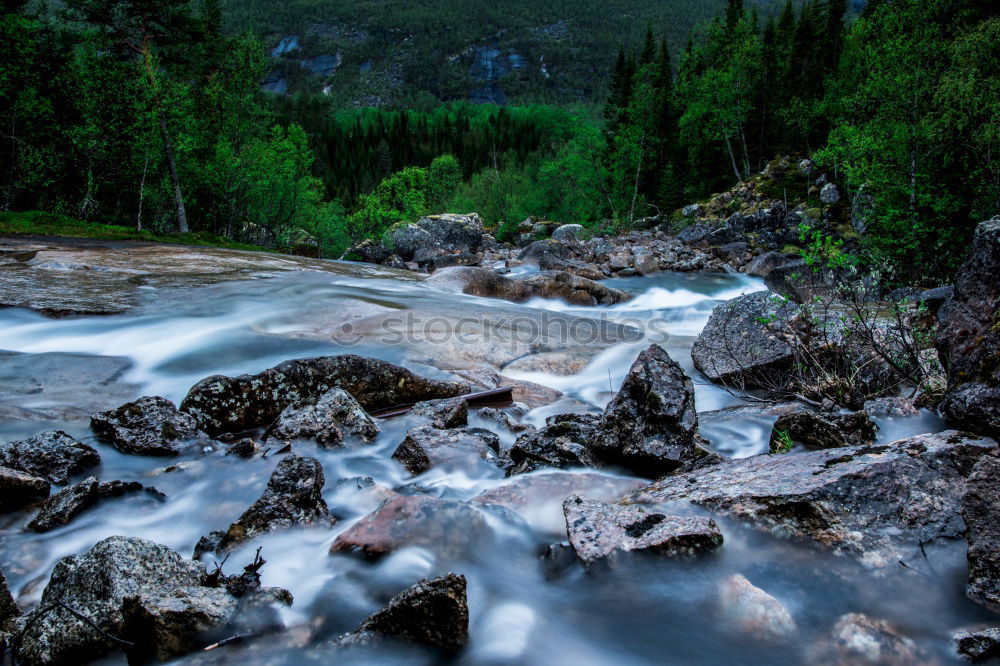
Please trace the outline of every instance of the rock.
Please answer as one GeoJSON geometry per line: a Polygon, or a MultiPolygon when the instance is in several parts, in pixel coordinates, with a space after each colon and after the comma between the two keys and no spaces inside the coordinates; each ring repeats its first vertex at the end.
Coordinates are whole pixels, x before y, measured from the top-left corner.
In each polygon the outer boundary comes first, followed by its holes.
{"type": "Polygon", "coordinates": [[[506,411],[499,409],[486,407],[476,410],[475,414],[478,419],[491,423],[490,427],[495,430],[499,429],[513,434],[519,434],[528,431],[534,430],[533,426],[529,424],[516,421],[514,417],[506,411]]]}
{"type": "Polygon", "coordinates": [[[609,305],[630,300],[633,295],[624,291],[607,287],[595,281],[560,271],[546,271],[518,279],[503,276],[490,269],[480,268],[461,268],[462,273],[450,273],[440,279],[451,281],[458,280],[463,293],[488,298],[497,298],[514,302],[524,302],[532,298],[560,299],[572,304],[589,306],[598,305],[609,305]]]}
{"type": "Polygon", "coordinates": [[[704,241],[716,228],[705,224],[693,224],[681,230],[677,235],[678,240],[688,245],[696,245],[704,241]]]}
{"type": "Polygon", "coordinates": [[[976,465],[966,487],[962,510],[962,514],[967,526],[969,577],[967,591],[969,597],[996,610],[1000,610],[1000,459],[992,456],[983,456],[976,465]]]}
{"type": "Polygon", "coordinates": [[[785,264],[789,261],[786,255],[782,253],[774,251],[769,251],[756,257],[751,261],[746,270],[746,274],[755,277],[765,277],[770,274],[772,270],[785,264]]]}
{"type": "Polygon", "coordinates": [[[0,634],[3,634],[15,619],[21,615],[20,609],[13,598],[2,570],[0,570],[0,634]]]}
{"type": "Polygon", "coordinates": [[[481,460],[500,465],[498,454],[500,450],[499,438],[494,434],[484,429],[472,428],[441,430],[431,426],[422,426],[409,431],[391,458],[401,463],[412,475],[419,475],[434,467],[467,468],[481,460]]]}
{"type": "Polygon", "coordinates": [[[366,410],[418,402],[431,399],[457,396],[470,392],[469,385],[423,378],[406,369],[381,360],[352,355],[340,355],[288,361],[257,374],[234,377],[214,376],[204,379],[194,386],[181,404],[181,410],[193,416],[201,428],[211,435],[246,431],[271,425],[288,405],[319,398],[335,387],[346,391],[366,410]]]}
{"type": "Polygon", "coordinates": [[[867,185],[862,185],[858,190],[852,201],[851,214],[851,221],[852,227],[856,233],[863,235],[866,233],[869,221],[875,210],[875,201],[874,197],[868,190],[867,185]]]}
{"type": "Polygon", "coordinates": [[[650,254],[635,257],[635,268],[638,272],[640,274],[644,276],[656,273],[660,271],[659,262],[656,257],[650,254]]]}
{"type": "MultiPolygon", "coordinates": [[[[428,233],[439,246],[449,252],[475,252],[479,250],[485,235],[482,221],[478,214],[471,213],[466,215],[458,214],[450,214],[430,215],[422,218],[417,222],[417,226],[428,233]]],[[[404,253],[400,252],[401,256],[406,257],[404,253]]]]}
{"type": "Polygon", "coordinates": [[[709,456],[708,452],[698,446],[698,425],[693,384],[678,364],[659,346],[654,344],[642,352],[632,365],[619,391],[606,408],[600,422],[598,435],[594,440],[593,450],[607,464],[622,466],[649,478],[668,473],[709,456]]]}
{"type": "Polygon", "coordinates": [[[427,423],[437,429],[457,428],[468,424],[468,404],[464,398],[444,399],[420,402],[414,405],[406,415],[407,420],[427,423]]]}
{"type": "Polygon", "coordinates": [[[606,277],[603,272],[596,267],[589,265],[556,257],[552,253],[546,252],[538,260],[539,269],[543,271],[563,271],[582,278],[593,280],[601,280],[606,277]]]}
{"type": "Polygon", "coordinates": [[[577,467],[596,467],[600,463],[589,447],[597,434],[599,419],[595,415],[562,414],[549,417],[546,421],[546,426],[540,429],[520,436],[509,451],[510,465],[507,471],[508,476],[525,473],[546,467],[563,469],[577,467]]]}
{"type": "Polygon", "coordinates": [[[428,268],[433,271],[445,268],[457,266],[479,266],[482,260],[482,253],[477,253],[463,252],[465,253],[449,254],[434,257],[430,260],[428,268]]]}
{"type": "Polygon", "coordinates": [[[899,397],[894,398],[878,398],[864,402],[863,410],[871,417],[902,416],[914,416],[919,414],[919,410],[910,399],[899,397]]]}
{"type": "Polygon", "coordinates": [[[632,255],[627,252],[620,252],[609,255],[609,262],[610,268],[614,271],[621,271],[632,267],[633,261],[632,255]]]}
{"type": "Polygon", "coordinates": [[[574,495],[565,500],[563,507],[570,543],[577,556],[586,564],[605,559],[618,552],[642,551],[670,557],[683,557],[714,550],[723,544],[722,535],[714,521],[708,518],[672,516],[654,512],[640,506],[619,506],[574,495]]]}
{"type": "Polygon", "coordinates": [[[382,262],[378,262],[387,267],[403,270],[409,270],[408,262],[406,262],[397,254],[392,254],[382,262]]]}
{"type": "Polygon", "coordinates": [[[720,587],[720,599],[722,610],[728,621],[735,624],[740,630],[753,637],[775,640],[789,637],[797,631],[796,623],[786,608],[774,597],[749,582],[743,575],[735,574],[724,581],[720,587]]]}
{"type": "Polygon", "coordinates": [[[763,528],[808,538],[856,558],[873,567],[894,566],[919,555],[922,544],[962,536],[967,528],[961,516],[961,503],[973,465],[982,457],[997,455],[996,441],[950,431],[904,439],[885,446],[851,447],[803,453],[792,456],[759,456],[722,462],[713,466],[666,478],[623,498],[622,503],[659,503],[685,500],[744,520],[763,528]]]}
{"type": "Polygon", "coordinates": [[[820,193],[820,200],[823,204],[830,205],[838,203],[841,197],[838,189],[836,185],[832,183],[828,183],[822,186],[820,193]]]}
{"type": "Polygon", "coordinates": [[[568,349],[562,351],[544,352],[521,357],[504,366],[503,372],[510,374],[517,372],[543,373],[564,376],[569,376],[578,374],[585,369],[593,359],[595,354],[593,349],[568,349]]]}
{"type": "Polygon", "coordinates": [[[333,523],[322,495],[325,480],[322,467],[318,460],[290,454],[281,460],[273,472],[261,497],[235,522],[228,529],[218,546],[219,551],[231,550],[255,537],[275,530],[318,525],[329,525],[333,523]]]}
{"type": "Polygon", "coordinates": [[[958,653],[974,663],[978,663],[1000,658],[1000,627],[966,631],[959,631],[952,634],[952,639],[958,653]]]}
{"type": "Polygon", "coordinates": [[[1000,329],[997,325],[997,313],[1000,308],[1000,282],[996,279],[1000,272],[1000,216],[978,225],[969,257],[956,276],[953,296],[941,311],[942,325],[938,333],[937,346],[941,360],[948,373],[948,388],[939,408],[946,418],[962,428],[994,437],[1000,437],[1000,356],[996,353],[1000,346],[1000,329]]]}
{"type": "Polygon", "coordinates": [[[578,240],[578,235],[584,231],[584,226],[577,224],[565,224],[556,228],[553,232],[551,236],[552,239],[558,241],[574,241],[578,240]]]}
{"type": "Polygon", "coordinates": [[[171,456],[180,454],[195,440],[203,437],[194,418],[190,415],[182,412],[170,401],[161,397],[143,397],[133,402],[127,403],[114,410],[98,413],[91,417],[90,426],[99,439],[112,445],[123,453],[156,456],[171,456]]]}
{"type": "Polygon", "coordinates": [[[371,443],[381,430],[375,421],[348,392],[340,388],[334,388],[320,396],[315,404],[303,403],[288,406],[282,411],[277,420],[265,433],[265,439],[291,440],[310,439],[327,448],[338,448],[344,446],[345,441],[371,443]]]}
{"type": "Polygon", "coordinates": [[[700,217],[703,213],[703,209],[701,205],[696,203],[685,206],[681,209],[682,216],[686,218],[693,218],[700,217]]]}
{"type": "Polygon", "coordinates": [[[787,414],[781,415],[775,423],[770,437],[770,451],[781,453],[787,438],[802,445],[811,450],[817,450],[851,446],[858,446],[875,443],[877,427],[866,412],[862,411],[845,414],[821,414],[810,411],[797,411],[787,414]]]}
{"type": "Polygon", "coordinates": [[[85,480],[64,489],[45,500],[42,504],[39,512],[28,525],[29,529],[36,532],[45,532],[67,524],[80,513],[97,502],[99,497],[98,488],[98,481],[96,477],[90,477],[85,480]]]}
{"type": "Polygon", "coordinates": [[[336,538],[329,551],[334,554],[356,552],[368,557],[377,557],[405,547],[420,546],[442,555],[451,555],[462,552],[473,544],[479,547],[492,534],[482,513],[466,502],[420,495],[412,496],[397,495],[383,502],[376,511],[361,519],[336,538]]]}
{"type": "Polygon", "coordinates": [[[250,438],[243,438],[238,441],[228,446],[225,455],[233,455],[242,458],[251,458],[259,451],[256,442],[250,438]]]}
{"type": "Polygon", "coordinates": [[[811,176],[815,172],[816,168],[815,163],[810,159],[804,159],[799,162],[798,167],[800,173],[806,176],[811,176]]]}
{"type": "Polygon", "coordinates": [[[834,289],[832,278],[828,271],[819,271],[801,259],[797,259],[773,268],[764,278],[765,284],[769,290],[796,303],[803,304],[812,302],[817,298],[828,297],[834,289]]]}
{"type": "Polygon", "coordinates": [[[433,257],[433,251],[440,249],[440,245],[433,235],[426,230],[414,224],[400,224],[393,227],[388,233],[388,246],[384,251],[387,255],[390,251],[396,254],[404,261],[421,261],[420,256],[425,260],[433,257]]]}
{"type": "Polygon", "coordinates": [[[0,466],[0,506],[5,509],[15,508],[36,500],[49,497],[50,485],[46,479],[34,476],[18,470],[0,466]]]}
{"type": "Polygon", "coordinates": [[[100,463],[100,457],[97,451],[92,447],[76,440],[64,432],[57,430],[50,430],[25,439],[0,445],[0,465],[18,470],[48,479],[52,483],[61,485],[68,483],[69,477],[80,473],[100,463]]]}
{"type": "Polygon", "coordinates": [[[691,352],[695,367],[711,381],[736,386],[767,386],[782,382],[794,361],[793,349],[775,332],[784,328],[800,314],[797,305],[785,302],[768,292],[757,292],[728,301],[717,306],[694,344],[691,352]]]}
{"type": "Polygon", "coordinates": [[[921,292],[917,297],[917,302],[925,306],[932,315],[936,316],[947,301],[951,299],[954,294],[954,287],[949,285],[925,290],[921,292]]]}
{"type": "Polygon", "coordinates": [[[100,541],[86,555],[65,557],[56,564],[38,607],[26,617],[22,637],[16,656],[26,664],[82,663],[93,660],[121,647],[93,629],[90,625],[54,603],[62,602],[90,620],[108,634],[120,637],[124,632],[124,617],[121,609],[124,598],[151,589],[200,585],[205,572],[203,565],[183,558],[168,548],[143,539],[114,536],[100,541]]]}
{"type": "Polygon", "coordinates": [[[117,480],[99,483],[97,489],[99,499],[111,499],[121,497],[127,494],[144,491],[154,495],[163,496],[154,487],[147,487],[138,482],[129,482],[117,480]]]}
{"type": "Polygon", "coordinates": [[[393,598],[386,606],[372,615],[361,624],[355,632],[344,637],[337,643],[342,646],[361,645],[368,644],[382,637],[387,637],[429,647],[447,654],[454,654],[460,651],[468,641],[468,629],[469,617],[465,577],[450,573],[432,580],[422,580],[393,598]]]}
{"type": "Polygon", "coordinates": [[[851,613],[840,617],[824,640],[815,645],[808,661],[812,663],[828,664],[832,666],[853,666],[859,664],[886,666],[927,663],[926,655],[922,654],[912,640],[901,635],[885,621],[872,619],[863,614],[851,613]]]}

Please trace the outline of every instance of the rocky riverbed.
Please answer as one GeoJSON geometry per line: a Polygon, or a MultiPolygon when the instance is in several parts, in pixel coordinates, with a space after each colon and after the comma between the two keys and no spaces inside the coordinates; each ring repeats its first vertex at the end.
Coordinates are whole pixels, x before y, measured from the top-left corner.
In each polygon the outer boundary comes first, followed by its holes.
{"type": "MultiPolygon", "coordinates": [[[[974,287],[1000,265],[999,220],[981,225],[973,252],[942,312],[941,354],[949,375],[943,416],[902,396],[870,401],[854,409],[770,399],[748,380],[787,370],[793,342],[754,329],[756,314],[737,327],[717,325],[724,313],[767,306],[764,281],[739,272],[702,238],[684,240],[653,231],[620,238],[580,241],[572,228],[516,252],[485,239],[475,220],[446,216],[421,221],[383,266],[231,251],[55,239],[4,239],[0,248],[0,467],[3,507],[0,547],[0,629],[11,658],[25,664],[169,661],[188,663],[461,663],[941,663],[998,656],[1000,581],[996,492],[1000,461],[990,396],[999,383],[987,362],[997,295],[974,287]],[[462,395],[510,385],[514,404],[469,405],[462,395]],[[379,419],[381,409],[413,404],[405,415],[379,419]],[[744,349],[736,366],[718,350],[744,349]],[[745,392],[716,382],[742,376],[745,392]]],[[[736,247],[744,270],[767,252],[736,247]]]]}

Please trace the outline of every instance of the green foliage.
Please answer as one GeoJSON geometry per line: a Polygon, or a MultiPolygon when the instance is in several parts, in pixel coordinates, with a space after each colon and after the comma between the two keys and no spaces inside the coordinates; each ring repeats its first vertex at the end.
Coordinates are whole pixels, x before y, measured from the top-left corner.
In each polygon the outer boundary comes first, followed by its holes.
{"type": "Polygon", "coordinates": [[[794,443],[788,431],[782,430],[776,430],[773,434],[770,449],[773,454],[785,454],[790,452],[794,448],[794,443]]]}

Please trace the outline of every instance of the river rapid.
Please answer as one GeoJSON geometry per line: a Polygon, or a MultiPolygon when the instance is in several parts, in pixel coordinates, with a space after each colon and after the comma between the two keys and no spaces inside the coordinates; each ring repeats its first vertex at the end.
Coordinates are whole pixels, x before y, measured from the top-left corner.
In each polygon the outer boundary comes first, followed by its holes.
{"type": "MultiPolygon", "coordinates": [[[[189,557],[200,536],[229,525],[259,496],[279,456],[242,460],[213,450],[168,460],[126,455],[93,440],[84,414],[144,395],[161,395],[179,403],[193,383],[208,375],[256,372],[291,358],[347,353],[379,357],[426,375],[467,377],[489,367],[512,379],[558,390],[563,395],[553,403],[511,407],[517,419],[540,426],[548,415],[569,411],[598,412],[610,400],[638,353],[652,342],[660,343],[694,380],[702,432],[717,452],[733,458],[764,453],[775,415],[702,380],[691,364],[690,347],[717,303],[764,287],[761,281],[736,274],[671,274],[606,281],[637,296],[618,306],[586,308],[539,300],[517,306],[439,290],[419,280],[372,276],[348,268],[341,273],[299,273],[158,293],[154,287],[138,309],[116,316],[48,319],[28,309],[0,309],[0,438],[12,439],[57,427],[97,447],[103,459],[95,473],[103,480],[137,480],[166,494],[164,499],[139,495],[101,503],[64,527],[39,535],[24,530],[31,512],[10,513],[1,517],[0,563],[22,608],[37,602],[55,562],[112,535],[136,536],[159,542],[189,557]],[[466,316],[473,336],[500,321],[519,330],[532,322],[597,321],[607,336],[562,339],[562,332],[488,345],[428,336],[427,320],[447,329],[466,316]],[[394,330],[385,323],[408,313],[421,315],[394,330]],[[552,363],[525,363],[518,359],[547,354],[552,363]],[[573,363],[559,352],[570,349],[573,363]]],[[[438,496],[467,500],[509,482],[495,467],[431,471],[415,479],[389,458],[407,430],[405,419],[389,419],[374,445],[344,451],[296,446],[296,452],[319,458],[326,473],[325,498],[339,521],[332,529],[295,530],[262,537],[233,553],[223,568],[237,573],[262,546],[264,585],[288,588],[296,603],[282,613],[288,627],[308,627],[317,638],[331,638],[350,630],[393,595],[421,578],[454,571],[469,580],[470,644],[457,660],[463,664],[749,664],[809,662],[810,648],[843,613],[862,612],[890,621],[942,662],[952,660],[947,631],[983,618],[983,611],[963,597],[965,543],[937,545],[912,570],[875,574],[856,563],[811,546],[720,518],[726,544],[716,553],[687,562],[632,556],[615,566],[587,572],[578,564],[542,560],[546,547],[566,539],[560,498],[538,496],[521,515],[491,514],[492,539],[448,547],[406,548],[375,562],[327,552],[336,536],[376,507],[377,498],[353,478],[366,477],[393,489],[410,483],[438,496]],[[737,572],[781,601],[800,627],[791,639],[774,642],[741,632],[720,602],[720,583],[737,572]]],[[[433,664],[434,659],[420,650],[373,648],[336,655],[309,647],[268,653],[266,644],[257,652],[212,652],[212,662],[325,663],[433,664]]],[[[936,417],[926,412],[918,416],[879,419],[881,443],[944,428],[936,417]]],[[[470,424],[490,427],[472,413],[470,424]]]]}

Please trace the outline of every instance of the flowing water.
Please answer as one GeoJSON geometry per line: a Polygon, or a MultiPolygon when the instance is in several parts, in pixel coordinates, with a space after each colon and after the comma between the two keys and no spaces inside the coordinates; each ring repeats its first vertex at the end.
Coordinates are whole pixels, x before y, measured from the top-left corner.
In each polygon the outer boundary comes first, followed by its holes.
{"type": "MultiPolygon", "coordinates": [[[[24,531],[29,512],[3,515],[0,563],[22,605],[37,601],[55,561],[114,534],[149,538],[189,556],[199,537],[232,522],[260,495],[277,457],[242,460],[212,450],[167,460],[125,455],[93,441],[82,415],[142,395],[162,395],[177,402],[203,376],[258,371],[287,359],[347,352],[379,357],[429,375],[483,369],[483,358],[499,367],[524,354],[574,349],[582,364],[504,371],[505,376],[557,389],[565,395],[554,405],[512,410],[520,419],[537,425],[559,411],[600,411],[617,389],[635,356],[651,342],[659,342],[694,377],[703,433],[724,456],[748,456],[765,451],[774,416],[748,408],[738,397],[698,379],[690,358],[690,346],[718,302],[764,287],[759,281],[737,275],[675,274],[607,281],[637,294],[632,302],[607,308],[585,308],[539,300],[519,306],[435,290],[419,281],[368,277],[305,273],[149,295],[148,304],[124,316],[52,320],[23,309],[0,310],[0,360],[0,437],[15,438],[56,426],[95,444],[102,456],[100,479],[138,480],[165,493],[165,500],[143,494],[104,502],[64,527],[40,536],[24,531]],[[430,336],[427,321],[448,329],[465,317],[474,331],[522,331],[540,322],[556,322],[558,331],[485,345],[430,336]],[[597,336],[564,335],[567,325],[596,321],[597,336]]],[[[548,545],[565,540],[559,498],[539,494],[527,511],[490,513],[492,538],[466,543],[459,530],[440,547],[408,548],[373,562],[327,552],[337,535],[376,506],[377,498],[358,481],[336,482],[366,476],[390,488],[411,484],[443,497],[467,499],[508,482],[489,466],[432,471],[414,480],[389,457],[407,429],[404,420],[387,420],[375,445],[352,450],[296,449],[322,460],[327,480],[325,496],[339,522],[330,530],[297,530],[262,537],[230,556],[225,569],[237,573],[260,545],[267,560],[262,582],[291,590],[296,604],[284,612],[288,626],[308,625],[321,639],[349,631],[391,596],[421,578],[454,571],[469,578],[471,642],[458,661],[471,664],[805,663],[812,646],[842,613],[861,612],[892,621],[938,660],[951,660],[947,631],[982,618],[981,610],[963,598],[964,544],[957,543],[928,548],[928,559],[903,572],[876,575],[849,560],[722,519],[725,547],[711,556],[680,562],[634,556],[611,568],[587,572],[575,564],[541,560],[548,545]],[[741,632],[719,603],[719,584],[736,572],[784,602],[800,628],[793,638],[777,642],[741,632]]],[[[254,652],[215,650],[215,659],[276,663],[329,663],[334,657],[314,648],[266,650],[254,652]]],[[[340,654],[338,662],[433,663],[433,658],[414,648],[340,654]]],[[[881,420],[882,441],[942,429],[935,417],[925,413],[918,417],[881,420]]]]}

